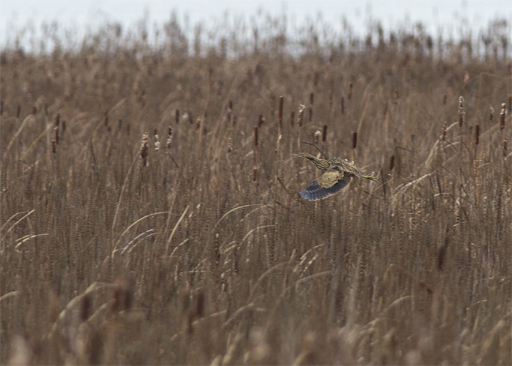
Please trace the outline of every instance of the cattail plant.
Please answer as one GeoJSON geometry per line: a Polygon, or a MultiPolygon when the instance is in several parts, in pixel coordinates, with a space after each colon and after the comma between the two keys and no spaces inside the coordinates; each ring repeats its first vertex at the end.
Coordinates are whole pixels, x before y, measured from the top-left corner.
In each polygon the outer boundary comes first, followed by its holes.
{"type": "Polygon", "coordinates": [[[228,108],[227,112],[228,116],[228,122],[231,122],[232,118],[233,108],[233,104],[232,100],[229,100],[228,104],[228,108]]]}
{"type": "Polygon", "coordinates": [[[171,148],[173,137],[173,130],[171,126],[169,126],[168,129],[168,135],[166,143],[166,148],[169,150],[171,148]]]}
{"type": "Polygon", "coordinates": [[[260,114],[258,120],[258,126],[260,129],[263,124],[264,124],[265,120],[265,119],[262,114],[260,114]]]}
{"type": "Polygon", "coordinates": [[[254,146],[257,147],[258,145],[258,126],[255,126],[254,129],[253,138],[254,136],[254,146]]]}
{"type": "Polygon", "coordinates": [[[230,153],[233,151],[232,138],[228,138],[228,141],[227,152],[230,153]]]}
{"type": "Polygon", "coordinates": [[[500,130],[503,131],[505,126],[506,112],[506,104],[504,103],[502,103],[501,108],[502,106],[500,113],[500,130]]]}
{"type": "Polygon", "coordinates": [[[148,140],[148,135],[145,131],[143,134],[141,146],[140,151],[140,156],[142,160],[142,166],[146,167],[147,165],[148,167],[148,148],[147,144],[148,140]]]}
{"type": "Polygon", "coordinates": [[[317,144],[318,144],[322,135],[322,132],[320,130],[316,130],[314,134],[314,143],[317,144]]]}
{"type": "Polygon", "coordinates": [[[323,126],[322,135],[322,142],[326,142],[327,130],[327,125],[325,125],[323,126]]]}
{"type": "Polygon", "coordinates": [[[309,116],[309,122],[313,121],[312,120],[313,112],[314,96],[314,92],[310,93],[310,99],[309,116]]]}
{"type": "Polygon", "coordinates": [[[459,98],[458,115],[458,119],[459,127],[462,127],[464,123],[465,118],[464,103],[464,99],[461,95],[459,98]]]}
{"type": "Polygon", "coordinates": [[[299,110],[297,122],[298,126],[301,127],[303,123],[303,115],[306,108],[305,105],[301,104],[299,107],[299,110]]]}
{"type": "Polygon", "coordinates": [[[282,96],[280,96],[279,100],[278,119],[279,124],[278,127],[278,134],[281,135],[282,133],[282,123],[283,113],[284,97],[282,96]]]}
{"type": "Polygon", "coordinates": [[[158,135],[158,131],[156,128],[154,131],[154,138],[155,140],[154,145],[155,151],[159,151],[160,147],[159,137],[158,135]]]}
{"type": "Polygon", "coordinates": [[[59,143],[59,128],[58,126],[54,128],[54,140],[57,146],[59,143]]]}
{"type": "Polygon", "coordinates": [[[178,124],[179,124],[180,116],[180,110],[178,109],[176,109],[175,114],[175,123],[178,124]]]}
{"type": "Polygon", "coordinates": [[[16,118],[20,118],[21,112],[21,105],[18,105],[16,113],[16,118]]]}
{"type": "Polygon", "coordinates": [[[353,132],[352,139],[352,149],[354,149],[355,150],[357,146],[357,139],[358,135],[357,131],[355,132],[353,132]]]}

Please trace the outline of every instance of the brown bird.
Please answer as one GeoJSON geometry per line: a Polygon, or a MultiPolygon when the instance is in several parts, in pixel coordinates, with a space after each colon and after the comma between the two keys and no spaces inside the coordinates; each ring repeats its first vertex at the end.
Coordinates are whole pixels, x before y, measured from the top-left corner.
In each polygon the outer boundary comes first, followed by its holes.
{"type": "Polygon", "coordinates": [[[353,177],[369,179],[375,181],[378,179],[372,175],[366,175],[352,162],[338,158],[324,159],[320,159],[308,153],[298,153],[293,155],[307,159],[317,168],[324,172],[318,179],[310,183],[310,185],[299,193],[306,199],[312,201],[323,199],[335,194],[348,185],[353,177]]]}

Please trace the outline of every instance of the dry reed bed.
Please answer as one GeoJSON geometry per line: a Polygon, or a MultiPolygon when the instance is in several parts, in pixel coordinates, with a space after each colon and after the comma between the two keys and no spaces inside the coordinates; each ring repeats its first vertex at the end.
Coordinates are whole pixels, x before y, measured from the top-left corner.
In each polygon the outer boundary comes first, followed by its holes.
{"type": "MultiPolygon", "coordinates": [[[[315,37],[307,38],[304,53],[292,56],[285,50],[282,37],[264,39],[259,47],[230,58],[214,47],[195,55],[150,48],[143,35],[128,45],[109,35],[106,50],[99,36],[76,52],[56,51],[49,55],[32,55],[6,48],[2,53],[1,178],[1,363],[206,364],[305,364],[430,363],[511,364],[511,149],[502,142],[511,139],[511,64],[505,44],[483,44],[480,54],[471,53],[471,41],[438,44],[423,34],[399,33],[386,41],[319,46],[315,37]],[[313,144],[330,156],[346,157],[380,176],[377,183],[354,181],[341,194],[317,203],[304,202],[297,192],[317,174],[306,162],[291,157],[292,152],[317,150],[302,141],[313,144]],[[299,105],[306,106],[299,126],[299,105]]],[[[180,50],[183,40],[171,32],[169,49],[180,50]]]]}

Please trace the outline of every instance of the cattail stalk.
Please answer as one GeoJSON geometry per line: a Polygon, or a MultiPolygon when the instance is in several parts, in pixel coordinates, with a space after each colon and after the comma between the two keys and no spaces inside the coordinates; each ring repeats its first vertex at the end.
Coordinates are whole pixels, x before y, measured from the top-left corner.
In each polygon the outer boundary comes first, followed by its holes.
{"type": "Polygon", "coordinates": [[[278,119],[279,126],[278,127],[278,134],[281,135],[282,133],[282,123],[283,115],[284,97],[282,96],[280,96],[279,100],[278,119]]]}
{"type": "Polygon", "coordinates": [[[393,154],[390,158],[389,169],[391,171],[393,170],[394,166],[395,157],[393,154]]]}
{"type": "Polygon", "coordinates": [[[253,133],[254,139],[254,146],[257,147],[258,145],[258,126],[255,126],[254,129],[254,135],[253,133]]]}
{"type": "Polygon", "coordinates": [[[325,125],[323,126],[322,137],[322,142],[326,143],[324,142],[326,142],[327,130],[327,125],[325,125]]]}

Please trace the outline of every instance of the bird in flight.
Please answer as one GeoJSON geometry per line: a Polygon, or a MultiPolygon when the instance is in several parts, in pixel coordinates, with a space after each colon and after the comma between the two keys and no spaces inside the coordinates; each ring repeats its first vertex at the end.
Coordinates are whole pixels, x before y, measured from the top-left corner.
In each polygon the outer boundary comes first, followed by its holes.
{"type": "Polygon", "coordinates": [[[342,189],[348,185],[353,177],[369,179],[373,181],[377,181],[376,177],[372,175],[366,175],[352,162],[338,158],[325,159],[321,159],[307,153],[298,153],[292,155],[304,158],[310,161],[316,168],[320,169],[323,173],[318,179],[310,183],[308,187],[299,193],[304,197],[304,198],[311,201],[315,201],[326,198],[337,193],[342,189]]]}

